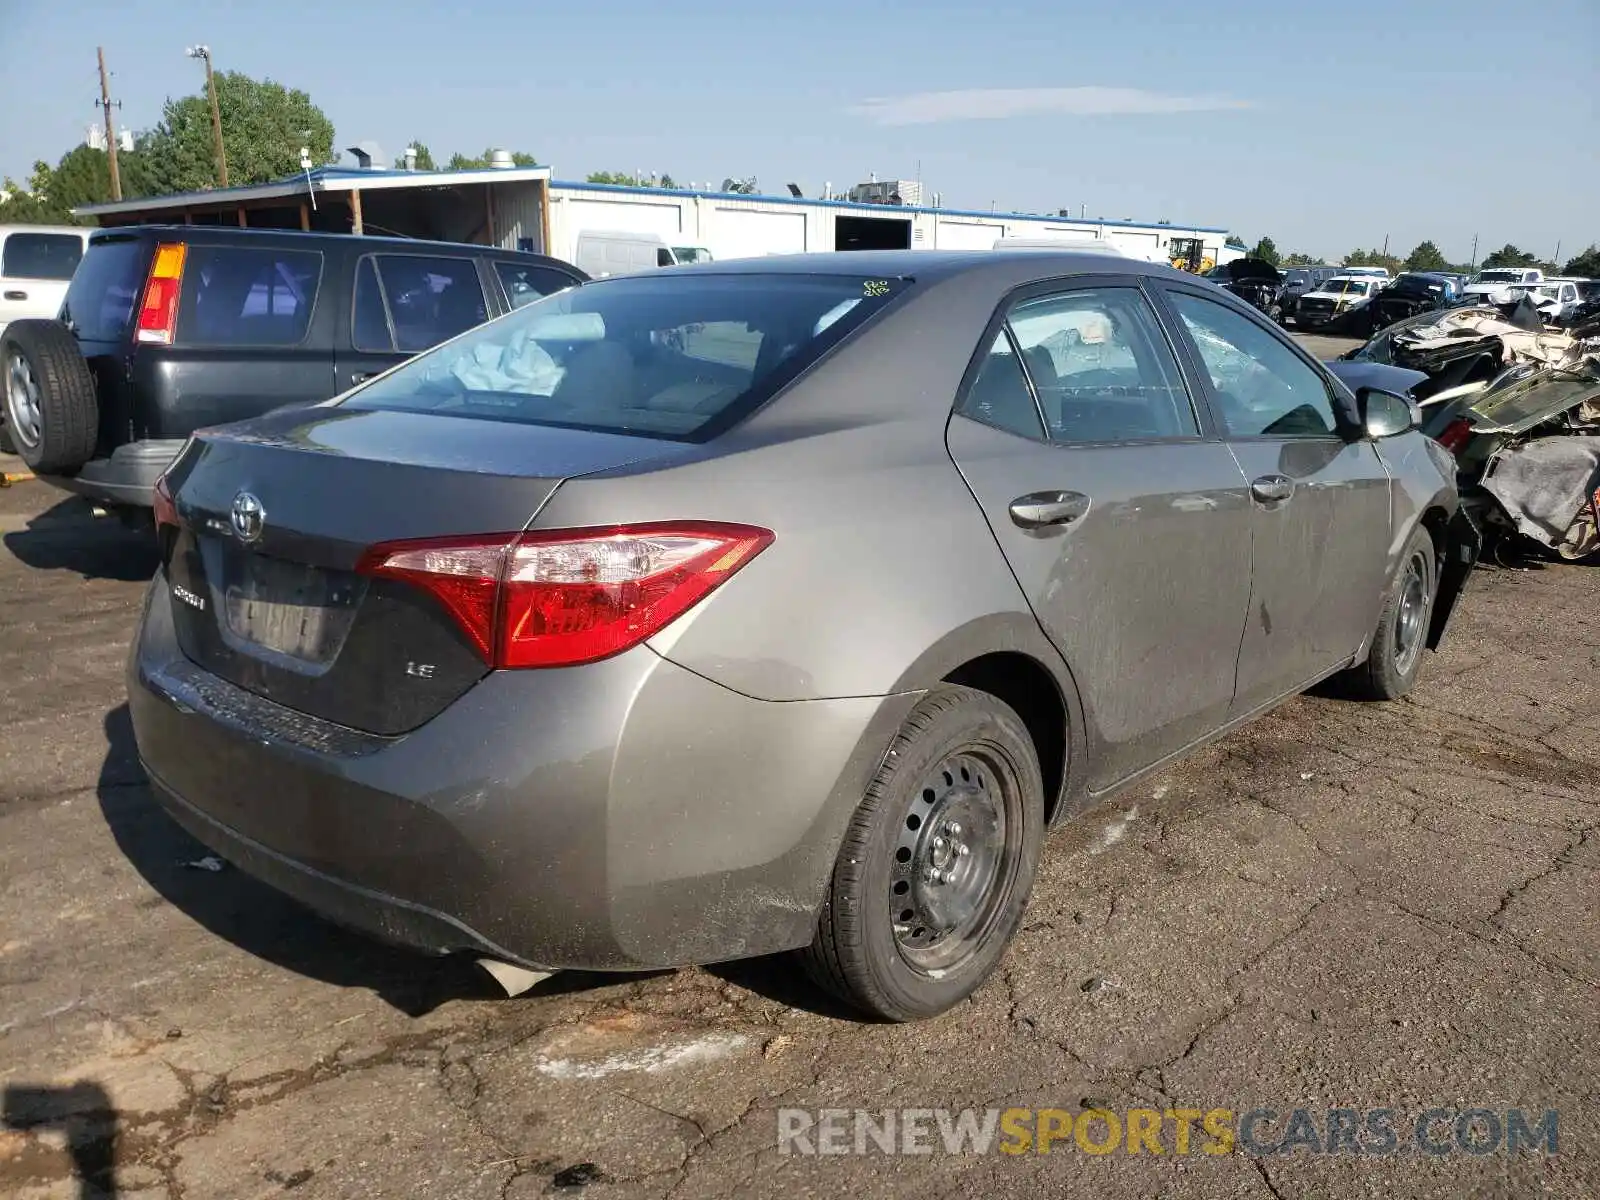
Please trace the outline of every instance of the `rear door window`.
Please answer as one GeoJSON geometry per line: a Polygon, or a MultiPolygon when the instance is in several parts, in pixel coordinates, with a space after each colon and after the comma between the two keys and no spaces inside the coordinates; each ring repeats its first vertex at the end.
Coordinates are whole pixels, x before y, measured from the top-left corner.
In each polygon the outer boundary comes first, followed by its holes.
{"type": "Polygon", "coordinates": [[[1022,303],[1012,310],[1008,321],[1053,441],[1071,443],[1198,437],[1198,425],[1174,358],[1145,299],[1136,287],[1110,287],[1068,292],[1022,303]]]}
{"type": "Polygon", "coordinates": [[[80,339],[90,341],[119,341],[126,335],[137,298],[142,287],[150,246],[142,239],[129,237],[93,241],[72,277],[60,316],[80,339]]]}
{"type": "Polygon", "coordinates": [[[5,237],[0,256],[0,276],[13,279],[69,280],[83,257],[83,239],[75,234],[15,232],[5,237]]]}
{"type": "Polygon", "coordinates": [[[511,261],[496,261],[494,266],[512,308],[518,307],[577,284],[575,278],[555,269],[534,264],[511,261]]]}
{"type": "Polygon", "coordinates": [[[196,346],[288,346],[302,343],[308,330],[322,272],[322,255],[315,251],[192,244],[188,247],[178,314],[177,339],[181,344],[196,346]]]}
{"type": "Polygon", "coordinates": [[[488,306],[474,259],[382,254],[371,256],[379,278],[394,342],[384,346],[357,344],[364,350],[395,350],[409,353],[428,349],[487,320],[488,306]]]}

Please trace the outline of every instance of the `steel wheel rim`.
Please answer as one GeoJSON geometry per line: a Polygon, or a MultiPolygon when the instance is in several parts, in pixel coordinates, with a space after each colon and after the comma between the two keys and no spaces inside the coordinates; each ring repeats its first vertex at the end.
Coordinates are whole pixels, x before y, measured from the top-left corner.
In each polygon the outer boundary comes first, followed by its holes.
{"type": "Polygon", "coordinates": [[[42,420],[38,386],[26,358],[19,353],[14,352],[10,355],[6,373],[7,423],[15,439],[30,447],[37,445],[40,437],[42,420]]]}
{"type": "Polygon", "coordinates": [[[901,819],[891,860],[891,875],[887,897],[888,913],[897,949],[907,964],[921,973],[937,977],[968,957],[981,943],[1003,906],[1008,884],[1020,855],[1022,831],[1021,811],[1015,783],[990,755],[973,748],[950,754],[928,773],[901,819]]]}
{"type": "Polygon", "coordinates": [[[1396,665],[1402,674],[1409,672],[1420,653],[1425,633],[1427,601],[1425,566],[1419,553],[1412,556],[1408,563],[1401,589],[1399,610],[1395,624],[1394,643],[1396,665]]]}

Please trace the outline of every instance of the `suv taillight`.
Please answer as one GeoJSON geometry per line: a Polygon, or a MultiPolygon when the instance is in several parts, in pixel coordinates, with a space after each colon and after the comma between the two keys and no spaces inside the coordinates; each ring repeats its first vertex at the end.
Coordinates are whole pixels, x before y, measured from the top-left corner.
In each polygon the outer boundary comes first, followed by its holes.
{"type": "Polygon", "coordinates": [[[372,577],[399,579],[427,591],[443,605],[490,666],[501,669],[568,666],[594,662],[622,652],[656,634],[735,573],[775,540],[771,531],[750,526],[705,522],[670,522],[580,530],[549,531],[394,542],[374,546],[363,555],[357,570],[372,577]]]}
{"type": "Polygon", "coordinates": [[[186,246],[181,243],[164,243],[157,246],[152,262],[137,320],[135,340],[142,343],[171,344],[174,340],[177,309],[186,255],[186,246]]]}

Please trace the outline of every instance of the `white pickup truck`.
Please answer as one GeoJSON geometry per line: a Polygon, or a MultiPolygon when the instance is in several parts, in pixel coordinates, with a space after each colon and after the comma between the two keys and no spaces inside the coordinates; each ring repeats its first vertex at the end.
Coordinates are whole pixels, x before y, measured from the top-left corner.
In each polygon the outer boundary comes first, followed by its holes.
{"type": "Polygon", "coordinates": [[[1543,272],[1537,268],[1514,267],[1510,268],[1488,268],[1471,277],[1463,291],[1463,300],[1468,303],[1500,305],[1511,303],[1533,290],[1546,281],[1543,272]]]}

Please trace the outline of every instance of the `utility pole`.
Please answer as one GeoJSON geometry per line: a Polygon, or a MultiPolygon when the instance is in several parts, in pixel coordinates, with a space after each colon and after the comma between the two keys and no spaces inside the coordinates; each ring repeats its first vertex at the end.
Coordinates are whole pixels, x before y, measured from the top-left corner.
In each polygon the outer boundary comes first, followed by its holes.
{"type": "Polygon", "coordinates": [[[1469,271],[1475,271],[1476,267],[1476,257],[1478,245],[1478,234],[1474,233],[1471,256],[1469,263],[1469,271]]]}
{"type": "Polygon", "coordinates": [[[101,95],[99,104],[103,111],[109,170],[113,201],[122,200],[119,169],[117,139],[112,114],[113,103],[110,98],[108,76],[103,47],[97,47],[101,95]]]}
{"type": "Polygon", "coordinates": [[[211,112],[215,156],[220,187],[225,189],[229,186],[227,166],[218,101],[214,78],[212,58],[208,47],[203,44],[187,48],[188,57],[202,59],[205,63],[207,87],[211,112]]]}

